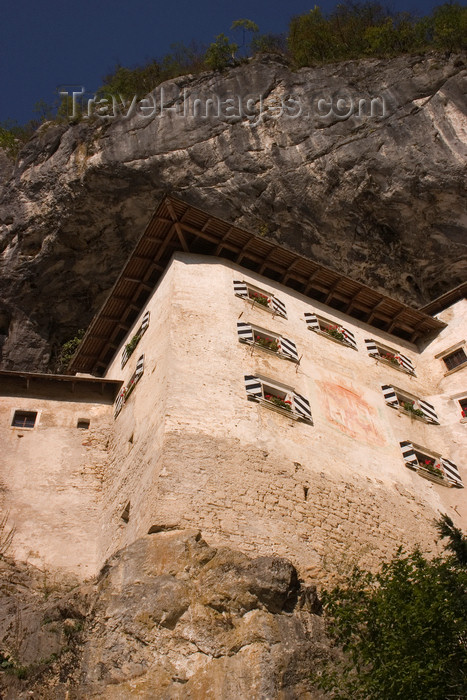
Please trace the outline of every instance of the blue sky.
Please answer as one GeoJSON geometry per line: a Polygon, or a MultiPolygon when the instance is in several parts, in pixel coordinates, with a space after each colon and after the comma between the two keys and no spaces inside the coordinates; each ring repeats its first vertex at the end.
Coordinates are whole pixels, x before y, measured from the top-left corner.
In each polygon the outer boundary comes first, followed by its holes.
{"type": "MultiPolygon", "coordinates": [[[[169,50],[171,43],[197,41],[208,44],[221,32],[228,34],[233,20],[246,17],[255,21],[263,33],[286,31],[290,17],[309,11],[317,3],[325,13],[335,7],[335,2],[259,0],[253,0],[224,3],[211,0],[146,1],[142,0],[45,0],[41,2],[29,0],[3,0],[2,20],[0,24],[0,121],[10,118],[23,122],[32,117],[34,104],[41,99],[53,104],[59,85],[83,85],[90,93],[101,84],[103,76],[112,70],[117,62],[130,67],[161,56],[169,50]]],[[[393,10],[409,10],[424,15],[441,2],[392,0],[386,5],[393,10]]]]}

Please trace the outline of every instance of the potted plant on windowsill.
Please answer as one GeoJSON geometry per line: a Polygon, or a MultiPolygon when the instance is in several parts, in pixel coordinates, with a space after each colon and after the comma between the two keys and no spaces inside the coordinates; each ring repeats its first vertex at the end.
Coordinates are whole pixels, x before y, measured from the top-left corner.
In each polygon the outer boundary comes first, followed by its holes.
{"type": "Polygon", "coordinates": [[[328,335],[337,340],[341,341],[345,341],[345,337],[340,327],[336,325],[332,326],[331,326],[323,328],[323,331],[328,335]]]}
{"type": "Polygon", "coordinates": [[[256,292],[250,292],[249,297],[255,302],[265,307],[269,307],[270,303],[270,299],[266,296],[256,292]]]}
{"type": "Polygon", "coordinates": [[[391,353],[383,353],[385,354],[380,354],[380,357],[385,360],[386,360],[393,365],[400,368],[401,366],[401,362],[399,357],[398,356],[391,353]]]}
{"type": "Polygon", "coordinates": [[[410,402],[403,402],[402,404],[402,408],[407,412],[413,416],[421,418],[424,418],[424,412],[419,409],[415,408],[414,404],[410,402]]]}
{"type": "Polygon", "coordinates": [[[255,336],[255,343],[261,347],[270,350],[274,352],[278,352],[279,348],[279,344],[277,340],[269,338],[268,337],[264,338],[260,336],[255,336]]]}
{"type": "Polygon", "coordinates": [[[428,478],[433,477],[441,481],[445,481],[444,473],[441,466],[433,460],[426,459],[418,463],[423,471],[420,475],[425,476],[428,478]]]}
{"type": "Polygon", "coordinates": [[[274,405],[287,411],[291,411],[292,409],[291,401],[285,400],[275,395],[270,394],[266,394],[264,398],[268,401],[274,405]]]}
{"type": "Polygon", "coordinates": [[[131,340],[126,345],[127,356],[130,357],[133,352],[135,349],[140,339],[140,335],[139,334],[135,334],[131,340]]]}

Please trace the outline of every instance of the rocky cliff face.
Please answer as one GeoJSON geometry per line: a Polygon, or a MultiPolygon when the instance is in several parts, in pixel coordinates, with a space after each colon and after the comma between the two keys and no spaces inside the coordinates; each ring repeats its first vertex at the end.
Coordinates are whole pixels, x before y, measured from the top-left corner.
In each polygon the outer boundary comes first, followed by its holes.
{"type": "Polygon", "coordinates": [[[315,660],[330,653],[319,616],[320,608],[314,588],[302,586],[292,565],[283,559],[271,557],[252,559],[234,550],[209,548],[196,531],[174,531],[145,536],[111,558],[96,582],[63,593],[63,586],[24,564],[15,566],[4,561],[0,562],[0,650],[3,666],[0,675],[1,697],[10,700],[34,697],[38,700],[57,700],[93,698],[105,700],[135,698],[151,700],[212,700],[320,698],[321,694],[312,687],[310,676],[315,660]]]}
{"type": "Polygon", "coordinates": [[[155,91],[156,113],[103,120],[97,116],[71,125],[44,125],[21,153],[15,167],[1,158],[0,223],[0,336],[3,368],[46,369],[54,347],[87,323],[99,307],[162,194],[169,191],[259,234],[269,236],[375,287],[414,304],[424,303],[465,279],[467,267],[467,219],[465,201],[467,130],[465,115],[466,56],[427,55],[343,63],[293,72],[277,58],[264,57],[225,73],[181,78],[155,91]],[[220,115],[215,114],[218,97],[223,101],[220,115]]]}

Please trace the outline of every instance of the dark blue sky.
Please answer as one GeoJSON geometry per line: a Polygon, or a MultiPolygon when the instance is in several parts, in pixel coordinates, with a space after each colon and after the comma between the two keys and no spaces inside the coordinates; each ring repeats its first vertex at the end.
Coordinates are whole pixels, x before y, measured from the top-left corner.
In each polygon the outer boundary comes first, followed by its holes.
{"type": "MultiPolygon", "coordinates": [[[[32,117],[34,104],[41,99],[52,104],[57,96],[57,85],[84,85],[87,91],[93,91],[100,85],[103,77],[119,62],[124,65],[132,66],[161,56],[169,50],[171,43],[197,41],[209,44],[221,31],[228,34],[232,21],[245,17],[256,21],[262,33],[286,31],[291,16],[309,11],[317,3],[325,13],[335,6],[336,2],[309,0],[289,0],[283,3],[276,0],[253,0],[224,3],[211,0],[148,1],[144,0],[42,0],[4,0],[0,28],[0,121],[10,118],[23,122],[32,117]]],[[[441,2],[417,0],[406,2],[391,0],[387,5],[393,10],[409,10],[424,15],[441,2]]]]}

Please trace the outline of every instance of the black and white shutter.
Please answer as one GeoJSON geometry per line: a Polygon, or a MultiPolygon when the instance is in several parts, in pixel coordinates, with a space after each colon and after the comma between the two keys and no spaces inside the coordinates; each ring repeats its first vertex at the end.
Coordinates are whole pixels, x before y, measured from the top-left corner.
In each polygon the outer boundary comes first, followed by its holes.
{"type": "Polygon", "coordinates": [[[342,327],[342,333],[344,336],[345,341],[353,348],[357,350],[357,346],[354,334],[350,331],[347,329],[342,327]]]}
{"type": "Polygon", "coordinates": [[[273,296],[271,299],[272,306],[275,312],[280,315],[286,318],[287,318],[286,308],[284,303],[279,299],[278,298],[273,296]]]}
{"type": "Polygon", "coordinates": [[[407,371],[412,374],[416,374],[415,373],[414,367],[410,359],[401,353],[397,353],[401,361],[401,364],[403,368],[407,371]]]}
{"type": "Polygon", "coordinates": [[[312,416],[310,404],[306,398],[299,394],[293,392],[293,408],[295,412],[308,421],[312,423],[312,416]]]}
{"type": "Polygon", "coordinates": [[[126,344],[125,346],[122,353],[121,364],[121,368],[123,369],[129,358],[128,350],[126,344]]]}
{"type": "Polygon", "coordinates": [[[238,296],[244,297],[248,297],[248,290],[246,284],[242,281],[235,280],[233,281],[234,289],[234,293],[238,296]]]}
{"type": "Polygon", "coordinates": [[[280,339],[280,348],[282,353],[291,359],[297,362],[299,361],[299,357],[295,343],[292,340],[282,337],[280,339]]]}
{"type": "Polygon", "coordinates": [[[383,392],[384,398],[387,404],[396,408],[399,404],[395,391],[393,387],[389,385],[382,385],[381,388],[383,392]]]}
{"type": "Polygon", "coordinates": [[[463,488],[464,486],[460,474],[456,465],[451,461],[447,459],[442,457],[441,459],[441,463],[444,469],[447,479],[453,484],[458,487],[463,488]]]}
{"type": "Polygon", "coordinates": [[[408,441],[404,441],[399,443],[402,451],[403,458],[407,466],[413,469],[418,469],[419,465],[412,443],[408,441]]]}
{"type": "Polygon", "coordinates": [[[116,418],[122,409],[123,407],[124,402],[125,390],[126,389],[122,388],[119,393],[116,400],[115,405],[114,414],[114,418],[116,418]]]}
{"type": "Polygon", "coordinates": [[[423,412],[425,419],[431,423],[438,424],[439,426],[439,419],[434,407],[434,406],[427,402],[420,399],[418,399],[418,403],[421,411],[423,412]]]}
{"type": "Polygon", "coordinates": [[[262,399],[262,385],[260,380],[256,377],[252,375],[244,375],[245,386],[248,396],[257,399],[262,399]]]}
{"type": "Polygon", "coordinates": [[[368,354],[371,356],[379,354],[378,349],[374,340],[372,339],[365,339],[365,342],[368,354]]]}
{"type": "Polygon", "coordinates": [[[239,341],[244,342],[253,342],[254,340],[253,331],[251,326],[247,323],[237,322],[237,332],[239,341]]]}
{"type": "Polygon", "coordinates": [[[314,314],[307,312],[304,313],[304,314],[306,322],[308,329],[315,331],[320,331],[320,327],[318,319],[314,314]]]}
{"type": "Polygon", "coordinates": [[[144,371],[144,355],[145,354],[141,355],[136,364],[135,375],[135,380],[139,380],[142,375],[144,371]]]}
{"type": "Polygon", "coordinates": [[[140,335],[143,335],[144,333],[147,329],[149,325],[150,312],[148,310],[144,315],[142,321],[142,323],[140,329],[140,335]]]}

